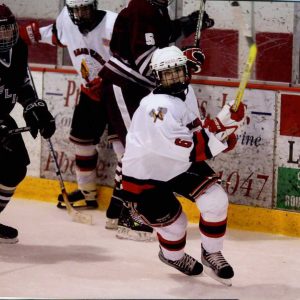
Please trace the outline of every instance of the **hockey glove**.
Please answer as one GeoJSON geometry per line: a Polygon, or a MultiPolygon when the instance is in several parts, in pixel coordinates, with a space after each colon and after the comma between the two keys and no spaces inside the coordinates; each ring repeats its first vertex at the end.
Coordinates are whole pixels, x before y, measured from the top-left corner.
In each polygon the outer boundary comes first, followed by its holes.
{"type": "Polygon", "coordinates": [[[19,32],[20,36],[27,45],[31,45],[36,44],[40,39],[41,41],[41,35],[39,31],[39,25],[38,23],[34,21],[27,25],[25,25],[19,26],[19,32]]]}
{"type": "Polygon", "coordinates": [[[214,132],[219,140],[223,140],[227,138],[231,134],[235,132],[243,123],[245,116],[245,112],[246,108],[243,103],[240,104],[238,109],[235,113],[231,108],[234,102],[233,100],[230,104],[225,104],[221,111],[220,111],[215,119],[206,118],[204,122],[204,128],[208,128],[210,132],[214,132]]]}
{"type": "Polygon", "coordinates": [[[31,127],[31,134],[35,139],[39,130],[41,135],[41,136],[46,139],[50,138],[54,133],[56,129],[55,121],[48,109],[45,101],[40,99],[36,99],[35,101],[30,103],[24,108],[23,114],[24,120],[25,118],[26,125],[31,127]]]}
{"type": "Polygon", "coordinates": [[[237,138],[235,134],[236,133],[233,133],[228,136],[226,142],[227,140],[227,144],[228,146],[224,151],[223,149],[223,153],[225,153],[231,151],[236,146],[237,142],[237,138]]]}
{"type": "Polygon", "coordinates": [[[86,86],[82,85],[81,86],[81,91],[91,98],[91,99],[96,101],[100,101],[100,95],[102,80],[100,77],[97,77],[93,79],[93,80],[86,84],[86,86]]]}
{"type": "MultiPolygon", "coordinates": [[[[188,36],[196,31],[198,20],[199,15],[199,11],[195,11],[190,14],[190,15],[183,17],[182,16],[179,20],[181,24],[181,26],[182,32],[185,37],[189,37],[188,36]]],[[[205,30],[206,29],[214,26],[214,20],[210,18],[209,18],[208,14],[204,11],[203,17],[201,30],[205,30]]]]}
{"type": "Polygon", "coordinates": [[[184,50],[183,51],[184,54],[187,58],[187,67],[190,73],[199,73],[201,72],[201,68],[204,63],[205,59],[205,55],[204,54],[200,48],[190,47],[188,47],[184,50]]]}

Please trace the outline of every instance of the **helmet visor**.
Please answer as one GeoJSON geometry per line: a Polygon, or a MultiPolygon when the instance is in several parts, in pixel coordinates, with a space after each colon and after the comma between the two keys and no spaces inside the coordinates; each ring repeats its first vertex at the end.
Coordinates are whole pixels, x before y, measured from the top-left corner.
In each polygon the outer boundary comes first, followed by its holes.
{"type": "Polygon", "coordinates": [[[18,27],[16,23],[14,23],[10,24],[0,25],[0,52],[5,52],[11,49],[16,43],[17,42],[19,33],[18,32],[18,27]]]}

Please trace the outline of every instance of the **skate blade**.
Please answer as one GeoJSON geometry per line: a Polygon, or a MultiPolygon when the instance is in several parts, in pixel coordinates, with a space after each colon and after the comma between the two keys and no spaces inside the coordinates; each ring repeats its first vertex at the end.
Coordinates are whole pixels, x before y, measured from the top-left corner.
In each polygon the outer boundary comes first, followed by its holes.
{"type": "Polygon", "coordinates": [[[93,225],[93,223],[92,216],[90,215],[83,214],[77,211],[73,211],[73,209],[70,213],[71,217],[72,217],[72,221],[75,222],[89,225],[93,225]]]}
{"type": "Polygon", "coordinates": [[[212,269],[204,265],[203,266],[205,274],[224,285],[229,286],[229,287],[232,286],[232,282],[231,279],[224,279],[217,276],[212,269]]]}
{"type": "MultiPolygon", "coordinates": [[[[80,210],[93,210],[98,209],[98,207],[88,206],[86,204],[78,205],[71,204],[73,208],[80,210]]],[[[57,208],[64,209],[66,209],[67,208],[64,203],[58,202],[57,204],[57,208]]]]}
{"type": "Polygon", "coordinates": [[[0,238],[0,244],[14,244],[18,243],[19,239],[18,241],[18,238],[8,239],[4,238],[0,238]]]}
{"type": "Polygon", "coordinates": [[[120,239],[124,239],[137,241],[148,242],[152,242],[156,240],[156,236],[155,236],[151,233],[145,232],[135,231],[125,227],[119,226],[118,227],[118,231],[117,229],[116,237],[120,239]]]}

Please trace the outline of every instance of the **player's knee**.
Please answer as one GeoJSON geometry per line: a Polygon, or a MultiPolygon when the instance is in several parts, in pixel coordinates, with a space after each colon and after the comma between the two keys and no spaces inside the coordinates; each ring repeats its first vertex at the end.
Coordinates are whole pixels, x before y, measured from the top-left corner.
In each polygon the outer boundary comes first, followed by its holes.
{"type": "Polygon", "coordinates": [[[196,199],[196,203],[200,211],[203,218],[208,221],[209,220],[213,221],[214,220],[222,219],[226,218],[227,214],[228,205],[229,203],[227,194],[222,187],[218,184],[214,184],[214,185],[207,189],[207,191],[198,198],[196,199]]]}
{"type": "Polygon", "coordinates": [[[187,218],[184,212],[182,211],[178,218],[172,222],[172,223],[162,227],[156,227],[156,230],[159,234],[165,238],[172,240],[174,240],[178,238],[179,237],[180,238],[185,235],[188,222],[187,218]]]}

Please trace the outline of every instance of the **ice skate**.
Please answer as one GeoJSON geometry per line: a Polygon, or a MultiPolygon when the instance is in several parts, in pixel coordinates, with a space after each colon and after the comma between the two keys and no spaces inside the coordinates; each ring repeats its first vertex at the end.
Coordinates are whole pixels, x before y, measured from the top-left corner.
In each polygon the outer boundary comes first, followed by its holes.
{"type": "Polygon", "coordinates": [[[12,227],[7,226],[2,224],[0,224],[0,244],[14,244],[18,242],[18,230],[12,227]]]}
{"type": "Polygon", "coordinates": [[[157,240],[156,239],[156,235],[151,227],[135,220],[134,220],[132,216],[129,212],[128,208],[124,207],[122,210],[120,217],[118,221],[118,227],[116,235],[117,238],[122,239],[126,239],[138,241],[145,241],[149,242],[157,240]]]}
{"type": "Polygon", "coordinates": [[[201,246],[202,250],[201,260],[204,267],[204,270],[206,274],[221,283],[225,285],[230,286],[232,285],[231,279],[234,275],[234,272],[232,268],[229,264],[225,259],[220,251],[213,253],[209,253],[202,247],[201,246]]]}
{"type": "Polygon", "coordinates": [[[160,249],[158,256],[161,261],[170,266],[175,268],[181,272],[185,274],[190,276],[202,274],[203,268],[202,264],[188,254],[184,253],[184,255],[181,259],[173,261],[168,259],[164,257],[162,250],[160,249]]]}
{"type": "MultiPolygon", "coordinates": [[[[74,208],[89,209],[97,209],[98,207],[98,203],[96,198],[91,200],[86,200],[84,195],[82,191],[78,189],[70,193],[68,193],[68,198],[71,204],[74,208]]],[[[65,209],[66,207],[64,203],[63,197],[62,194],[59,194],[58,199],[57,207],[65,209]]]]}

